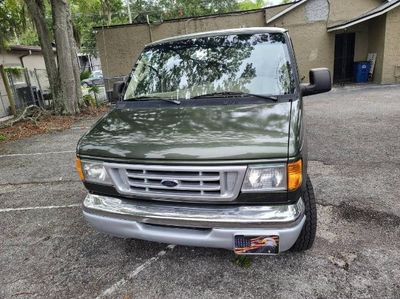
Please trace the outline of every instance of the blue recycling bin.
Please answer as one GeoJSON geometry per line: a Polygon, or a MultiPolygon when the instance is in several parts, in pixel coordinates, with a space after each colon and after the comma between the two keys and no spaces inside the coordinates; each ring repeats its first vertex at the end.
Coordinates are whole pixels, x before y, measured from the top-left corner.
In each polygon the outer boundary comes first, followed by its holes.
{"type": "Polygon", "coordinates": [[[354,65],[354,81],[357,83],[364,83],[368,82],[369,77],[370,67],[371,67],[370,62],[366,61],[362,61],[358,62],[355,62],[354,65]]]}

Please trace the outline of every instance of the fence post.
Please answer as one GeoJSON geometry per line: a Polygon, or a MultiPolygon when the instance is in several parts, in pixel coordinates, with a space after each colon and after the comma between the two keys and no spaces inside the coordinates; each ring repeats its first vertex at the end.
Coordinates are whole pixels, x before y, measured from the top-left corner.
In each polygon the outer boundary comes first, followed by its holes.
{"type": "Polygon", "coordinates": [[[0,71],[1,75],[5,88],[8,98],[10,104],[10,108],[12,115],[16,116],[16,108],[14,98],[12,93],[10,87],[7,77],[5,73],[4,67],[1,63],[0,66],[0,71]]]}

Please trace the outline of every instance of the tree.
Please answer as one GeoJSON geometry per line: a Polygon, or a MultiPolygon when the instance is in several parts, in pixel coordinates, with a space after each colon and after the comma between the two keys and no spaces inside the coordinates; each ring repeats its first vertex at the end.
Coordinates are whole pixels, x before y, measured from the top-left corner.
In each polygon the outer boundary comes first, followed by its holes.
{"type": "Polygon", "coordinates": [[[42,50],[50,85],[55,111],[60,114],[74,114],[79,111],[78,107],[78,103],[81,97],[78,62],[68,3],[64,0],[51,0],[51,5],[53,32],[50,30],[46,20],[46,8],[44,0],[24,0],[29,10],[30,15],[34,22],[42,50]],[[53,49],[53,35],[56,43],[56,55],[53,49]]]}
{"type": "Polygon", "coordinates": [[[238,5],[241,11],[242,10],[248,10],[261,8],[265,5],[264,0],[258,0],[254,1],[250,0],[246,0],[239,2],[238,5]]]}
{"type": "Polygon", "coordinates": [[[69,114],[73,114],[79,111],[79,101],[82,97],[82,93],[80,83],[80,76],[78,60],[76,43],[75,41],[69,6],[66,0],[51,0],[54,34],[56,45],[58,61],[58,73],[61,84],[61,88],[60,89],[62,102],[58,102],[58,108],[61,112],[65,112],[69,114]]]}
{"type": "Polygon", "coordinates": [[[26,11],[20,1],[16,0],[0,0],[0,48],[6,48],[7,42],[19,36],[26,28],[26,11]]]}

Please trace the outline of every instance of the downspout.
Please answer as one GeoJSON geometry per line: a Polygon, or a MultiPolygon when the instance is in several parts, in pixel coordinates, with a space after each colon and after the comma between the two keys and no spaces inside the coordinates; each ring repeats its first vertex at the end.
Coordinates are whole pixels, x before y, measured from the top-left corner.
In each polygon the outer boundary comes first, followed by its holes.
{"type": "Polygon", "coordinates": [[[35,102],[35,96],[33,92],[31,83],[29,75],[27,69],[25,69],[25,67],[23,59],[24,57],[31,56],[33,51],[29,50],[28,53],[20,56],[19,57],[21,64],[22,67],[24,71],[24,75],[27,85],[29,88],[32,100],[35,102]]]}
{"type": "Polygon", "coordinates": [[[23,60],[23,58],[28,56],[32,55],[32,51],[30,50],[29,49],[28,54],[26,54],[19,56],[19,57],[21,64],[22,67],[25,68],[23,60]]]}

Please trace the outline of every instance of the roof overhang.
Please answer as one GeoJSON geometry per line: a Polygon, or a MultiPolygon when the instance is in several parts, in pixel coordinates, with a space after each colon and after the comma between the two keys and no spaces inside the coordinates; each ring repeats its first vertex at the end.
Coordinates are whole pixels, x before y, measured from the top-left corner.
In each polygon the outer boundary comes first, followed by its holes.
{"type": "Polygon", "coordinates": [[[380,6],[369,12],[351,20],[343,22],[339,24],[331,26],[327,28],[327,32],[332,32],[346,29],[374,18],[378,17],[385,14],[395,8],[399,6],[400,6],[400,0],[392,0],[380,6]]]}
{"type": "Polygon", "coordinates": [[[268,24],[276,20],[286,14],[308,1],[309,0],[302,0],[298,1],[293,4],[279,13],[267,20],[266,19],[266,24],[268,24]]]}

